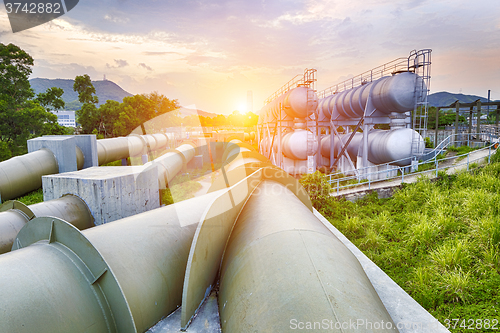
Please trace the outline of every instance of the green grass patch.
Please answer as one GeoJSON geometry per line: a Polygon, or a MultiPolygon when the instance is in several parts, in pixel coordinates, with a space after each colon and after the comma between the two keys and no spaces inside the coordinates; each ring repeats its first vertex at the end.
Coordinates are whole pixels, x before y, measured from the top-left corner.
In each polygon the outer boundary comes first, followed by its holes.
{"type": "Polygon", "coordinates": [[[16,200],[21,202],[25,204],[26,205],[30,205],[38,203],[43,202],[43,192],[42,188],[39,189],[31,192],[23,196],[16,199],[16,200]]]}
{"type": "MultiPolygon", "coordinates": [[[[495,319],[500,322],[500,220],[500,163],[494,163],[472,171],[450,176],[441,171],[436,182],[422,179],[415,183],[403,185],[402,189],[395,192],[392,198],[379,199],[375,192],[354,203],[325,195],[324,185],[317,176],[307,175],[300,180],[308,191],[315,190],[311,197],[313,204],[325,217],[418,302],[445,325],[447,319],[495,319]]],[[[467,332],[467,328],[456,326],[451,332],[467,332]]]]}
{"type": "Polygon", "coordinates": [[[169,188],[160,190],[160,205],[167,205],[194,197],[194,193],[198,191],[202,188],[202,185],[194,179],[200,176],[200,173],[196,172],[192,172],[190,173],[176,176],[169,184],[169,188]]]}

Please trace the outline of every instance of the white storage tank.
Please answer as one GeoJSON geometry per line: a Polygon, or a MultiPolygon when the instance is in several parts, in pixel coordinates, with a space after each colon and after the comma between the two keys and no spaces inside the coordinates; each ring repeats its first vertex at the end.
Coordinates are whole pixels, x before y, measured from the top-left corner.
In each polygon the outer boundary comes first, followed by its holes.
{"type": "Polygon", "coordinates": [[[316,136],[312,133],[304,129],[297,129],[292,132],[286,133],[282,139],[282,150],[284,155],[289,158],[295,160],[307,160],[308,155],[315,155],[317,151],[318,147],[318,142],[316,136]],[[311,142],[312,150],[308,153],[308,135],[311,142]]]}
{"type": "Polygon", "coordinates": [[[420,95],[421,87],[425,88],[422,79],[416,74],[409,72],[404,72],[396,75],[381,78],[377,80],[337,94],[326,97],[319,102],[319,107],[324,115],[329,118],[336,118],[339,116],[345,118],[359,118],[363,116],[365,107],[371,92],[372,103],[377,110],[386,114],[393,112],[401,113],[413,110],[415,105],[416,100],[421,101],[423,96],[420,95]]]}
{"type": "MultiPolygon", "coordinates": [[[[393,164],[400,166],[405,166],[411,164],[411,160],[412,154],[422,154],[425,147],[424,141],[420,134],[411,129],[405,128],[400,128],[391,130],[373,130],[369,132],[368,139],[368,160],[374,164],[382,164],[397,161],[393,164]]],[[[357,158],[359,149],[362,145],[363,141],[363,133],[357,132],[353,137],[347,149],[347,151],[354,163],[357,158]]],[[[344,134],[339,137],[334,137],[334,157],[336,158],[341,149],[340,140],[345,143],[352,134],[344,134]]],[[[321,154],[326,157],[330,157],[330,136],[325,136],[321,141],[321,154]]]]}

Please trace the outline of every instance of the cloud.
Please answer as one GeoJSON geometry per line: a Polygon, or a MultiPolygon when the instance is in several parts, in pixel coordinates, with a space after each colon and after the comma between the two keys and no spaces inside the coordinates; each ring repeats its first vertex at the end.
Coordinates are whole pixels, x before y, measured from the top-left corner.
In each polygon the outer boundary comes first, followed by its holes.
{"type": "Polygon", "coordinates": [[[124,24],[129,23],[130,20],[126,17],[123,17],[125,18],[113,16],[106,14],[104,17],[104,19],[113,23],[115,23],[124,24]]]}
{"type": "Polygon", "coordinates": [[[144,68],[149,71],[153,71],[153,69],[149,66],[148,66],[144,63],[139,63],[139,65],[140,67],[144,68]]]}
{"type": "Polygon", "coordinates": [[[118,59],[114,59],[114,61],[116,65],[114,66],[112,66],[107,63],[106,62],[106,67],[111,68],[122,68],[128,66],[128,62],[126,60],[118,59]]]}

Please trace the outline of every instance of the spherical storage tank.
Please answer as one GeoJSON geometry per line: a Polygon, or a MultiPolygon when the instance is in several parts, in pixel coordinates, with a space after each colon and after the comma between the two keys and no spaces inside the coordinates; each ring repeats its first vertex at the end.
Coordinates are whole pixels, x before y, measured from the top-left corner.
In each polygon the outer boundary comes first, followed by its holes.
{"type": "Polygon", "coordinates": [[[377,80],[340,93],[323,98],[319,103],[319,107],[327,118],[336,118],[339,116],[345,118],[359,118],[363,116],[368,98],[371,94],[372,104],[377,110],[386,114],[393,112],[401,113],[413,110],[416,101],[421,101],[423,97],[420,92],[426,89],[423,80],[417,74],[409,72],[405,72],[395,75],[381,78],[377,80]]]}

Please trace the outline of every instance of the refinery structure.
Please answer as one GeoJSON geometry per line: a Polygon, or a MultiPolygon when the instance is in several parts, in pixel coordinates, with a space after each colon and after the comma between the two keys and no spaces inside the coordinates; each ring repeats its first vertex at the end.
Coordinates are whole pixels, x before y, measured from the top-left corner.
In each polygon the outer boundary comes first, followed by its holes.
{"type": "MultiPolygon", "coordinates": [[[[266,104],[260,112],[258,130],[259,150],[277,166],[294,175],[309,173],[323,167],[330,171],[335,169],[347,174],[356,174],[361,176],[377,169],[378,165],[388,163],[397,166],[409,166],[424,153],[424,139],[426,134],[428,105],[427,100],[430,84],[431,49],[410,52],[409,57],[397,59],[328,88],[320,92],[316,92],[316,69],[306,69],[303,75],[298,75],[266,100],[266,104]],[[380,125],[385,125],[389,129],[376,129],[380,125]]],[[[389,173],[398,171],[395,167],[389,173]]]]}
{"type": "MultiPolygon", "coordinates": [[[[0,332],[213,332],[284,332],[304,329],[334,332],[448,332],[445,328],[313,208],[309,196],[297,179],[299,175],[313,172],[320,168],[354,174],[360,177],[384,163],[388,173],[393,172],[388,166],[410,168],[424,152],[423,138],[426,130],[427,96],[430,83],[430,50],[421,50],[320,92],[316,92],[316,70],[308,69],[270,97],[261,112],[256,132],[201,130],[187,132],[182,128],[166,128],[168,113],[143,125],[127,137],[96,140],[95,135],[45,136],[28,141],[28,154],[0,162],[0,332]],[[160,202],[160,192],[172,187],[173,180],[197,170],[202,174],[205,187],[192,198],[165,205],[160,202]],[[42,186],[44,202],[27,206],[14,199],[42,186]],[[120,159],[122,165],[104,166],[120,159]]],[[[252,107],[250,92],[247,106],[252,107]]]]}

